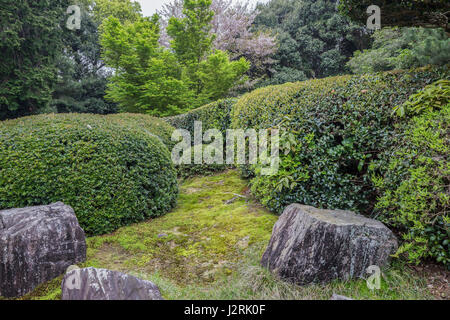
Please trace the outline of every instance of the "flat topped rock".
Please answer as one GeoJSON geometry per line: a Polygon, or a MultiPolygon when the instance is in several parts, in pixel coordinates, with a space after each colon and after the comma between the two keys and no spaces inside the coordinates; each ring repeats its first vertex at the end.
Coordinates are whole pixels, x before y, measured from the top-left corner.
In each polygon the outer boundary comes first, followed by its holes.
{"type": "Polygon", "coordinates": [[[0,212],[0,296],[9,297],[21,296],[31,291],[38,285],[48,281],[63,274],[68,266],[85,261],[86,257],[86,245],[84,232],[79,225],[78,221],[72,208],[59,202],[50,205],[4,210],[0,212]]]}
{"type": "Polygon", "coordinates": [[[62,283],[62,300],[163,300],[158,287],[150,281],[143,280],[136,277],[119,272],[105,269],[91,268],[77,269],[68,272],[65,276],[62,283]]]}
{"type": "Polygon", "coordinates": [[[29,207],[9,209],[0,211],[0,229],[4,232],[13,233],[33,229],[36,225],[40,224],[44,225],[51,222],[65,217],[70,218],[74,215],[73,209],[61,202],[57,202],[49,205],[29,207]]]}
{"type": "Polygon", "coordinates": [[[387,264],[391,254],[395,253],[398,245],[397,240],[393,233],[382,223],[353,213],[349,211],[337,210],[324,210],[297,204],[292,204],[286,208],[275,225],[270,242],[263,256],[261,264],[282,278],[294,283],[305,285],[313,282],[326,283],[336,279],[363,278],[367,276],[366,270],[369,266],[374,265],[381,267],[387,264]]]}
{"type": "Polygon", "coordinates": [[[376,228],[386,228],[384,224],[376,220],[370,219],[363,216],[350,211],[340,210],[328,210],[315,208],[315,207],[297,204],[292,204],[290,209],[296,209],[304,211],[307,214],[311,216],[311,217],[329,224],[333,224],[337,226],[352,225],[357,225],[362,226],[364,225],[376,228]]]}

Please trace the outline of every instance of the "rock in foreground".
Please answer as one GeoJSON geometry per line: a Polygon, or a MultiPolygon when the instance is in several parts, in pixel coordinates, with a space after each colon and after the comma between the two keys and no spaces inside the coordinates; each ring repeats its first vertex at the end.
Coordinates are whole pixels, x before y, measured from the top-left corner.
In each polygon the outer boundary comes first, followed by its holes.
{"type": "Polygon", "coordinates": [[[142,280],[130,275],[125,274],[120,272],[103,269],[89,268],[71,270],[65,276],[62,283],[62,300],[163,300],[159,290],[156,285],[149,281],[142,280]]]}
{"type": "Polygon", "coordinates": [[[382,267],[388,263],[390,255],[395,253],[398,245],[396,238],[392,232],[380,222],[357,215],[349,211],[335,210],[323,210],[297,204],[288,206],[275,225],[270,243],[262,258],[262,265],[286,280],[301,285],[309,284],[313,282],[324,283],[337,279],[363,278],[367,276],[366,269],[373,264],[382,267]]]}
{"type": "Polygon", "coordinates": [[[80,226],[72,208],[60,202],[49,205],[0,211],[0,296],[7,297],[16,297],[21,296],[31,291],[38,285],[59,276],[64,273],[68,266],[85,261],[86,257],[86,245],[84,232],[80,226]]]}

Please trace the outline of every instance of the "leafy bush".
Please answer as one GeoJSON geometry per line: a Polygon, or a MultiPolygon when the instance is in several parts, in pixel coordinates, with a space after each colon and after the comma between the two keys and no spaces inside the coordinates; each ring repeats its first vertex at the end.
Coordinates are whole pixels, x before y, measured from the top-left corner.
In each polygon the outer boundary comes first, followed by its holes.
{"type": "MultiPolygon", "coordinates": [[[[411,262],[418,262],[425,258],[432,258],[450,267],[450,219],[449,215],[450,205],[449,185],[450,181],[450,166],[449,162],[450,146],[450,97],[447,93],[446,105],[435,104],[436,110],[430,109],[426,99],[422,99],[426,90],[412,96],[409,102],[423,110],[423,114],[414,117],[403,130],[400,126],[399,133],[395,137],[393,146],[380,157],[380,161],[373,163],[371,168],[374,172],[373,181],[380,194],[376,207],[377,212],[382,220],[402,231],[404,242],[397,254],[405,254],[411,262]]],[[[445,90],[443,86],[436,86],[434,92],[438,98],[445,90]],[[441,88],[440,94],[437,88],[441,88]]]]}
{"type": "Polygon", "coordinates": [[[229,99],[225,99],[214,102],[193,110],[185,114],[167,118],[165,118],[167,122],[177,129],[184,129],[190,131],[192,138],[194,135],[194,121],[202,121],[203,131],[211,129],[218,129],[225,134],[227,129],[229,129],[231,124],[230,115],[231,110],[236,101],[233,97],[229,99]]]}
{"type": "MultiPolygon", "coordinates": [[[[191,111],[185,114],[168,118],[165,120],[177,129],[182,129],[190,131],[192,144],[194,143],[194,121],[201,121],[203,133],[210,129],[216,129],[220,130],[224,137],[224,144],[226,131],[231,126],[230,113],[236,99],[223,99],[191,111]]],[[[179,177],[186,178],[198,175],[212,173],[224,170],[230,166],[223,164],[208,164],[204,163],[202,164],[178,165],[177,168],[179,177]]],[[[193,152],[194,148],[190,150],[193,152]]]]}
{"type": "Polygon", "coordinates": [[[443,79],[425,87],[424,89],[413,95],[403,104],[395,108],[394,111],[401,117],[408,113],[408,114],[417,115],[425,111],[430,112],[435,109],[439,109],[445,106],[449,103],[450,99],[450,80],[443,79]]]}
{"type": "Polygon", "coordinates": [[[403,103],[410,95],[436,79],[442,78],[442,73],[449,71],[445,68],[425,68],[420,70],[404,71],[358,76],[343,76],[263,88],[243,96],[236,104],[232,112],[232,127],[237,128],[252,128],[259,129],[279,127],[288,128],[281,140],[282,153],[279,173],[273,176],[260,176],[258,166],[251,168],[256,175],[251,181],[252,191],[270,210],[281,213],[287,204],[297,202],[324,208],[348,209],[362,213],[372,213],[376,195],[376,191],[368,171],[369,163],[392,145],[392,136],[394,132],[394,120],[391,116],[393,107],[403,103]]]}
{"type": "MultiPolygon", "coordinates": [[[[186,179],[191,177],[200,176],[205,176],[220,172],[232,167],[231,165],[223,164],[215,164],[217,163],[208,164],[204,160],[202,164],[196,164],[193,162],[191,164],[181,164],[175,166],[178,172],[178,177],[182,179],[186,179]]],[[[206,146],[200,145],[191,147],[187,152],[191,151],[191,156],[192,162],[194,158],[194,153],[197,149],[200,153],[200,147],[202,150],[201,152],[205,152],[206,146]]],[[[211,154],[214,156],[214,153],[211,154]]]]}
{"type": "Polygon", "coordinates": [[[62,201],[74,208],[80,223],[88,235],[108,233],[122,226],[164,214],[174,206],[178,191],[176,176],[168,150],[156,137],[149,135],[139,128],[124,127],[108,117],[96,115],[61,114],[57,115],[43,115],[2,122],[0,124],[0,209],[46,204],[57,201],[62,201]]]}

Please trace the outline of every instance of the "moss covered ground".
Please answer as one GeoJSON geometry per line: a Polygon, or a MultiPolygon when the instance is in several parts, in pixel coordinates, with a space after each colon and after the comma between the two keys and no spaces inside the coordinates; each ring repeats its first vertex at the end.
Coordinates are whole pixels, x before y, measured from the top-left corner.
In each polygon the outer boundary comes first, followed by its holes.
{"type": "MultiPolygon", "coordinates": [[[[270,238],[273,226],[278,218],[266,210],[250,197],[245,181],[241,180],[237,172],[231,170],[214,176],[193,178],[182,182],[178,206],[170,213],[161,217],[120,229],[112,234],[88,239],[88,259],[83,265],[122,271],[152,281],[158,285],[165,299],[329,299],[333,293],[346,295],[356,299],[433,299],[433,295],[429,292],[425,278],[421,278],[406,265],[397,262],[389,269],[384,271],[381,290],[368,290],[365,280],[337,281],[327,285],[312,285],[305,287],[294,286],[279,280],[259,266],[259,259],[270,238]]],[[[42,285],[22,299],[60,299],[60,277],[42,285]]]]}

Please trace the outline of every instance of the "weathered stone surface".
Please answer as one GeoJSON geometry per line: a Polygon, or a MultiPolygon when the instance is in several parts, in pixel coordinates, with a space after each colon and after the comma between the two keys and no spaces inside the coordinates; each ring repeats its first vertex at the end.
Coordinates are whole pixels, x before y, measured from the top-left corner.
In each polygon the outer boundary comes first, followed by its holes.
{"type": "Polygon", "coordinates": [[[115,271],[105,269],[87,268],[69,271],[65,276],[62,283],[62,300],[163,300],[158,287],[150,281],[142,280],[130,275],[115,271]]]}
{"type": "Polygon", "coordinates": [[[393,233],[380,222],[357,215],[349,211],[335,210],[323,210],[297,204],[293,204],[286,208],[284,212],[274,227],[272,236],[269,245],[262,258],[262,265],[286,280],[302,285],[314,282],[325,283],[335,279],[363,278],[367,276],[366,269],[373,264],[382,267],[388,263],[390,255],[396,251],[398,245],[397,240],[393,233]]]}
{"type": "Polygon", "coordinates": [[[86,245],[84,232],[80,226],[72,208],[60,202],[49,205],[0,211],[0,296],[7,297],[14,297],[21,296],[31,291],[38,285],[59,276],[64,273],[68,266],[85,261],[86,257],[86,245]]]}

